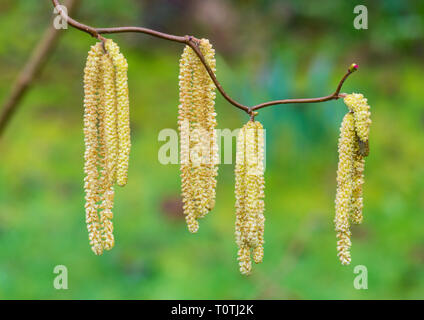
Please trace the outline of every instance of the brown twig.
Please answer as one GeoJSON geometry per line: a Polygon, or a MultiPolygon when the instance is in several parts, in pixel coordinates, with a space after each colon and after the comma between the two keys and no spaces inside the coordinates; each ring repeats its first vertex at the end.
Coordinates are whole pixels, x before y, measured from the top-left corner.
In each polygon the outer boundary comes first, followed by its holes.
{"type": "MultiPolygon", "coordinates": [[[[126,33],[130,32],[143,33],[159,38],[185,44],[191,47],[195,52],[201,61],[222,96],[232,105],[244,111],[250,115],[252,120],[256,114],[255,111],[273,105],[295,103],[314,103],[335,100],[341,97],[340,91],[344,82],[351,73],[357,69],[357,65],[352,65],[340,81],[336,90],[333,94],[327,96],[315,98],[297,99],[287,99],[271,101],[259,104],[249,107],[238,102],[229,96],[225,91],[212,70],[206,61],[198,46],[199,40],[192,36],[181,36],[171,35],[147,28],[139,27],[124,27],[102,28],[95,28],[81,23],[73,19],[66,15],[59,9],[58,11],[69,24],[75,28],[85,32],[98,39],[105,40],[100,34],[126,33]]],[[[60,4],[58,0],[52,0],[53,4],[57,9],[60,4]]]]}
{"type": "MultiPolygon", "coordinates": [[[[271,101],[259,104],[249,107],[238,102],[231,98],[225,91],[206,61],[198,46],[199,40],[192,36],[177,36],[164,33],[150,29],[141,27],[125,27],[103,28],[95,28],[81,23],[64,14],[59,8],[58,11],[69,24],[75,28],[85,32],[98,39],[104,40],[101,34],[123,33],[134,32],[147,34],[155,37],[188,45],[193,49],[202,62],[221,95],[231,104],[249,114],[253,119],[255,115],[254,111],[273,105],[295,103],[315,103],[338,99],[342,96],[340,93],[341,88],[344,82],[351,73],[357,69],[357,65],[352,65],[348,70],[339,83],[336,90],[333,94],[324,97],[300,99],[287,99],[271,101]]],[[[58,0],[52,0],[53,5],[57,8],[60,4],[58,0]]]]}
{"type": "Polygon", "coordinates": [[[258,110],[265,107],[279,104],[300,103],[312,103],[323,102],[331,100],[339,99],[340,97],[344,97],[344,94],[339,94],[343,84],[349,75],[353,72],[358,68],[356,64],[352,64],[352,65],[347,71],[347,72],[340,81],[336,90],[333,94],[327,96],[316,98],[295,99],[291,99],[277,100],[263,103],[255,106],[251,108],[251,112],[252,111],[258,110]]]}
{"type": "MultiPolygon", "coordinates": [[[[101,34],[123,33],[132,32],[148,34],[155,37],[188,45],[193,49],[205,67],[209,75],[213,81],[221,95],[232,105],[246,112],[253,118],[255,117],[254,111],[273,105],[295,103],[314,103],[335,100],[341,97],[340,91],[344,82],[351,73],[357,69],[357,65],[352,65],[348,70],[339,83],[336,90],[333,94],[324,97],[300,99],[287,99],[271,101],[259,104],[249,107],[238,102],[230,97],[225,91],[206,61],[198,46],[199,40],[192,36],[177,36],[164,33],[150,29],[141,27],[125,27],[103,28],[94,28],[81,23],[63,14],[60,9],[58,12],[67,20],[69,24],[75,28],[85,32],[96,38],[104,39],[101,34]]],[[[60,4],[58,0],[52,0],[54,6],[57,8],[60,4]]]]}
{"type": "MultiPolygon", "coordinates": [[[[53,51],[60,35],[60,31],[52,26],[49,26],[45,32],[43,38],[33,52],[25,66],[19,75],[17,80],[14,85],[10,94],[5,101],[1,110],[0,119],[0,136],[3,133],[8,123],[12,116],[16,111],[20,101],[21,101],[35,77],[40,73],[48,58],[53,51]]],[[[76,7],[79,1],[80,0],[68,0],[66,4],[68,12],[72,12],[76,7]]]]}

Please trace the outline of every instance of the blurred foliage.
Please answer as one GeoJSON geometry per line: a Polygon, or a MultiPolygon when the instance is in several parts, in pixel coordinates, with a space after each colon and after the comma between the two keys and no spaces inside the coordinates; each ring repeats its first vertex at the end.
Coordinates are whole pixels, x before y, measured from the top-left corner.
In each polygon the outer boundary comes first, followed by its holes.
{"type": "MultiPolygon", "coordinates": [[[[157,140],[159,130],[176,127],[178,96],[178,61],[182,48],[178,45],[136,34],[114,35],[129,61],[133,143],[128,186],[117,190],[114,221],[117,244],[112,251],[98,257],[90,252],[84,220],[82,102],[82,73],[86,55],[93,38],[73,29],[66,31],[50,62],[25,99],[0,143],[0,298],[51,299],[361,299],[424,299],[424,166],[424,114],[422,94],[424,1],[368,1],[369,30],[355,30],[352,25],[356,1],[245,1],[207,0],[203,1],[163,0],[159,1],[82,1],[77,19],[95,26],[141,25],[177,34],[192,34],[210,38],[217,50],[218,76],[226,90],[235,98],[249,105],[275,98],[320,96],[332,92],[349,64],[356,61],[361,67],[345,84],[343,92],[361,92],[368,98],[372,109],[371,153],[366,163],[364,224],[353,229],[352,265],[344,268],[338,263],[333,223],[339,125],[346,110],[341,100],[319,104],[277,106],[262,110],[258,118],[267,130],[267,146],[265,259],[247,279],[238,273],[234,236],[233,165],[220,165],[216,208],[201,222],[199,234],[188,234],[179,206],[179,169],[177,165],[161,165],[156,156],[162,143],[157,140]],[[69,291],[53,289],[54,266],[64,264],[69,269],[69,291]],[[354,290],[354,265],[366,265],[369,273],[369,290],[354,290]]],[[[50,1],[2,0],[0,6],[0,98],[5,99],[16,76],[51,19],[50,1]]],[[[219,128],[239,128],[248,118],[218,96],[217,107],[219,128]]]]}

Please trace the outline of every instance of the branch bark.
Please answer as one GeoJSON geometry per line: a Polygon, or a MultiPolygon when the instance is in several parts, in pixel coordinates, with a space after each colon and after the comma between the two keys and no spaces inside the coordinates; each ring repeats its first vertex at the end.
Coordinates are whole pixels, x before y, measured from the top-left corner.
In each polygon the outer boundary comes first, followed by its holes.
{"type": "MultiPolygon", "coordinates": [[[[0,119],[0,136],[3,134],[5,129],[11,118],[18,108],[20,103],[36,77],[41,71],[56,46],[60,34],[60,30],[54,28],[51,24],[46,30],[41,40],[32,53],[29,59],[19,75],[13,86],[10,94],[5,101],[1,110],[0,119]]],[[[81,0],[68,0],[66,3],[66,7],[68,8],[68,12],[72,13],[75,9],[80,1],[81,0]]]]}

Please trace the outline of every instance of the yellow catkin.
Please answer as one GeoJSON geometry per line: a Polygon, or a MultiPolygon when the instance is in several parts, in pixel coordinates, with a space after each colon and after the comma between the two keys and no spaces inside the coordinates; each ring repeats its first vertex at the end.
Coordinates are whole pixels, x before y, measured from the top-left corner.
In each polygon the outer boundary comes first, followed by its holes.
{"type": "Polygon", "coordinates": [[[370,126],[372,122],[370,118],[371,114],[370,111],[370,107],[367,102],[367,99],[361,94],[353,93],[348,95],[344,98],[344,102],[353,113],[354,115],[355,129],[358,136],[360,140],[364,142],[368,141],[369,136],[370,126]]]}
{"type": "Polygon", "coordinates": [[[183,207],[186,220],[189,231],[193,233],[198,231],[198,223],[194,215],[194,210],[195,210],[193,201],[191,200],[193,191],[191,183],[192,179],[192,173],[190,161],[190,125],[194,120],[191,106],[193,98],[193,93],[191,87],[192,80],[193,66],[196,57],[190,47],[186,46],[180,60],[179,90],[180,100],[178,121],[180,137],[181,185],[183,201],[183,207]]]}
{"type": "Polygon", "coordinates": [[[101,67],[103,75],[103,96],[102,98],[104,111],[103,120],[103,128],[105,151],[105,161],[104,159],[105,171],[104,184],[103,188],[104,192],[100,206],[100,219],[102,227],[102,242],[104,249],[109,250],[114,246],[113,226],[111,221],[113,216],[112,211],[114,203],[114,190],[113,186],[116,180],[117,157],[118,151],[117,115],[117,101],[115,81],[115,71],[112,60],[108,53],[102,56],[101,61],[101,67]]]}
{"type": "Polygon", "coordinates": [[[357,138],[355,139],[353,159],[352,180],[352,189],[353,187],[351,205],[351,219],[352,223],[359,224],[363,222],[363,216],[362,212],[363,206],[362,189],[364,182],[364,169],[365,161],[364,157],[368,155],[369,149],[368,145],[370,126],[372,122],[370,117],[371,117],[370,107],[367,102],[367,99],[361,94],[354,93],[346,95],[345,99],[343,100],[353,114],[355,131],[357,138]]]}
{"type": "Polygon", "coordinates": [[[337,245],[338,256],[342,264],[346,265],[350,264],[351,258],[350,254],[351,240],[351,236],[349,216],[351,211],[351,204],[353,188],[352,178],[353,172],[354,148],[356,136],[355,131],[354,116],[350,111],[344,117],[340,131],[340,135],[338,147],[339,157],[339,161],[337,175],[337,193],[335,203],[336,210],[335,223],[335,228],[338,240],[337,245]]]}
{"type": "MultiPolygon", "coordinates": [[[[216,94],[215,85],[205,69],[203,64],[200,69],[200,76],[202,83],[202,95],[203,111],[200,115],[201,128],[204,129],[202,133],[203,159],[202,168],[204,172],[204,179],[203,183],[206,196],[206,208],[205,213],[212,210],[215,206],[216,186],[216,177],[218,173],[218,148],[216,132],[217,120],[216,122],[215,102],[216,94]]],[[[216,68],[215,51],[210,43],[207,39],[201,39],[200,44],[200,49],[212,71],[216,73],[216,68]]]]}
{"type": "Polygon", "coordinates": [[[113,216],[112,210],[113,206],[114,189],[108,178],[108,173],[106,163],[106,159],[107,149],[105,139],[105,103],[106,96],[103,90],[103,80],[101,83],[102,87],[102,91],[100,103],[98,108],[99,128],[99,157],[98,165],[101,170],[99,178],[99,189],[100,201],[99,205],[101,229],[102,245],[105,250],[110,250],[114,245],[113,226],[111,220],[113,216]]]}
{"type": "Polygon", "coordinates": [[[105,51],[101,42],[91,48],[87,60],[84,77],[84,89],[85,93],[84,106],[84,129],[86,150],[85,155],[85,166],[86,218],[90,242],[93,251],[97,254],[102,254],[104,250],[109,250],[114,246],[113,223],[112,225],[114,198],[114,186],[116,182],[121,186],[126,185],[130,147],[129,108],[127,73],[128,66],[124,56],[119,52],[119,48],[112,40],[107,40],[105,44],[105,51]]]}
{"type": "Polygon", "coordinates": [[[263,259],[264,251],[263,247],[264,241],[264,226],[265,220],[264,213],[265,205],[263,200],[265,196],[264,191],[265,184],[264,175],[264,131],[262,125],[258,122],[256,122],[257,126],[258,141],[257,168],[258,172],[257,173],[258,192],[256,205],[258,205],[256,209],[258,213],[257,220],[258,235],[257,246],[253,250],[253,260],[257,263],[261,263],[263,259]]]}
{"type": "Polygon", "coordinates": [[[368,145],[371,120],[370,108],[366,100],[362,94],[353,93],[345,96],[344,101],[350,111],[344,118],[342,124],[339,142],[339,164],[337,176],[336,215],[335,222],[338,240],[337,246],[339,259],[344,266],[350,264],[351,258],[350,253],[351,239],[350,222],[354,224],[360,224],[363,220],[363,193],[365,157],[369,151],[368,145]]]}
{"type": "Polygon", "coordinates": [[[237,144],[235,174],[236,219],[235,226],[235,231],[236,243],[239,247],[238,254],[239,267],[242,274],[247,275],[251,273],[251,249],[255,263],[259,263],[263,260],[264,226],[265,219],[264,214],[264,133],[262,125],[257,121],[249,121],[240,131],[237,140],[237,144]]]}
{"type": "Polygon", "coordinates": [[[245,184],[246,176],[245,151],[245,130],[243,127],[239,132],[237,140],[236,149],[236,155],[235,178],[235,196],[236,200],[235,205],[236,210],[235,233],[236,243],[239,248],[243,247],[245,241],[244,236],[244,227],[246,219],[246,182],[245,184]]]}
{"type": "Polygon", "coordinates": [[[106,48],[109,54],[112,59],[115,70],[115,82],[117,101],[117,119],[118,141],[117,169],[116,174],[116,178],[118,186],[125,186],[127,182],[128,172],[129,157],[131,145],[130,136],[129,96],[127,70],[128,72],[128,63],[124,56],[120,52],[118,45],[111,40],[106,40],[106,48]]]}
{"type": "Polygon", "coordinates": [[[86,202],[85,206],[87,227],[89,234],[89,239],[91,247],[94,253],[98,255],[102,254],[103,250],[97,204],[99,200],[99,191],[98,178],[99,174],[97,166],[98,162],[98,117],[97,110],[99,103],[101,89],[99,85],[101,76],[100,71],[100,58],[102,54],[102,47],[98,44],[91,47],[87,59],[86,66],[84,70],[84,122],[85,152],[84,156],[85,162],[84,168],[85,176],[84,180],[85,198],[86,202]]]}
{"type": "MultiPolygon", "coordinates": [[[[178,123],[180,135],[181,176],[182,192],[184,212],[189,231],[193,233],[198,231],[198,219],[203,217],[214,207],[218,157],[217,139],[215,130],[216,124],[216,114],[214,106],[216,94],[214,85],[201,61],[190,47],[186,46],[180,60],[180,73],[179,77],[180,99],[178,123]]],[[[208,64],[214,73],[216,66],[214,55],[214,51],[208,40],[201,39],[199,46],[208,64]]]]}

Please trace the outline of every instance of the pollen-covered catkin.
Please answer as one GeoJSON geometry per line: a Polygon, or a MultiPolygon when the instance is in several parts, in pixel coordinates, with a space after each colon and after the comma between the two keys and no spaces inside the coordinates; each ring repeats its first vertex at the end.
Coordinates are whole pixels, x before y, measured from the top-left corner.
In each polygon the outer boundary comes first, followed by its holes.
{"type": "Polygon", "coordinates": [[[97,44],[92,47],[88,54],[86,65],[84,71],[84,120],[85,152],[84,156],[85,162],[84,168],[85,176],[84,180],[86,221],[89,234],[89,239],[92,250],[97,255],[102,254],[103,250],[97,204],[99,200],[99,191],[98,178],[99,174],[97,166],[98,162],[98,118],[97,109],[99,104],[101,89],[99,84],[101,76],[100,71],[100,60],[102,53],[101,45],[97,44]]]}
{"type": "Polygon", "coordinates": [[[114,191],[113,186],[116,180],[116,174],[118,147],[117,120],[117,101],[115,81],[115,71],[112,60],[109,54],[103,54],[101,61],[101,66],[103,74],[103,95],[102,100],[104,104],[104,109],[103,128],[105,148],[105,171],[104,184],[103,188],[104,192],[101,199],[100,210],[100,220],[102,228],[102,242],[104,249],[109,250],[114,246],[113,228],[112,221],[113,216],[112,211],[114,203],[114,191]]]}
{"type": "Polygon", "coordinates": [[[337,173],[336,217],[335,222],[338,240],[337,246],[339,259],[343,265],[348,265],[351,260],[350,252],[351,240],[351,236],[350,223],[359,224],[363,222],[363,193],[365,157],[369,152],[369,134],[371,122],[371,117],[370,108],[362,94],[353,93],[345,96],[344,101],[350,111],[344,118],[341,127],[341,133],[339,141],[339,165],[337,173]]]}
{"type": "MultiPolygon", "coordinates": [[[[200,115],[203,131],[202,137],[203,154],[203,170],[205,171],[204,178],[204,187],[206,191],[206,213],[214,208],[215,204],[216,188],[216,177],[218,173],[218,167],[217,165],[219,161],[218,156],[219,156],[218,149],[217,138],[215,129],[217,125],[215,107],[215,97],[216,99],[215,85],[202,64],[201,72],[203,95],[204,112],[200,115]]],[[[200,44],[200,49],[212,71],[216,73],[216,68],[215,51],[210,43],[207,39],[201,39],[200,44]]]]}
{"type": "Polygon", "coordinates": [[[239,267],[242,274],[247,275],[251,273],[251,252],[254,260],[256,264],[262,262],[263,256],[264,232],[264,223],[265,221],[264,212],[264,131],[262,125],[257,121],[249,121],[240,131],[237,140],[235,175],[236,216],[235,231],[236,243],[239,247],[238,254],[239,267]]]}
{"type": "MultiPolygon", "coordinates": [[[[215,86],[202,63],[190,46],[186,46],[180,60],[180,73],[179,77],[180,99],[178,123],[180,132],[181,180],[184,212],[189,231],[193,233],[198,231],[198,219],[203,217],[214,207],[218,157],[217,139],[215,130],[216,124],[216,114],[214,106],[216,97],[215,86]]],[[[212,71],[216,71],[215,53],[208,40],[202,39],[198,45],[212,71]]]]}
{"type": "Polygon", "coordinates": [[[119,47],[109,39],[105,42],[106,52],[104,52],[102,43],[97,43],[91,50],[88,55],[84,78],[84,89],[85,93],[84,106],[84,129],[86,150],[85,155],[85,167],[86,217],[90,243],[94,252],[101,255],[104,250],[109,250],[114,246],[113,223],[112,225],[114,198],[114,186],[115,182],[122,186],[127,182],[128,161],[130,148],[129,110],[127,75],[127,62],[119,51],[119,47]]]}
{"type": "Polygon", "coordinates": [[[355,130],[357,138],[355,140],[353,162],[352,182],[353,186],[351,209],[351,221],[356,224],[360,224],[363,220],[363,216],[362,212],[363,206],[362,187],[364,183],[364,169],[365,161],[364,157],[368,155],[369,151],[369,136],[370,126],[372,122],[370,116],[371,116],[370,107],[367,102],[367,99],[361,94],[353,93],[348,95],[344,98],[344,102],[353,113],[355,126],[355,130]]]}
{"type": "Polygon", "coordinates": [[[265,196],[264,191],[265,184],[264,175],[264,131],[262,125],[257,121],[258,147],[258,152],[257,156],[258,160],[258,169],[257,167],[258,173],[257,177],[258,179],[258,194],[257,196],[259,200],[256,201],[258,215],[257,220],[258,235],[257,246],[253,250],[253,260],[257,263],[261,263],[263,259],[264,251],[263,247],[264,241],[264,228],[265,220],[264,213],[265,205],[263,200],[265,196]]]}
{"type": "Polygon", "coordinates": [[[344,117],[340,131],[340,135],[338,148],[339,156],[339,161],[337,175],[337,193],[335,202],[336,206],[335,227],[338,239],[337,246],[338,256],[342,264],[346,265],[350,264],[351,258],[350,252],[351,242],[351,236],[349,216],[350,215],[353,186],[352,182],[355,138],[355,127],[353,114],[349,112],[344,117]]]}
{"type": "Polygon", "coordinates": [[[129,158],[130,150],[131,146],[130,135],[129,96],[127,70],[128,72],[128,62],[120,51],[118,45],[111,40],[107,40],[105,46],[112,59],[115,70],[115,84],[117,100],[117,119],[118,147],[116,179],[119,186],[124,186],[127,182],[129,158]]]}

